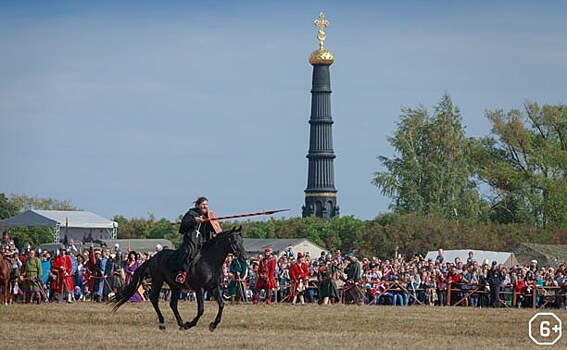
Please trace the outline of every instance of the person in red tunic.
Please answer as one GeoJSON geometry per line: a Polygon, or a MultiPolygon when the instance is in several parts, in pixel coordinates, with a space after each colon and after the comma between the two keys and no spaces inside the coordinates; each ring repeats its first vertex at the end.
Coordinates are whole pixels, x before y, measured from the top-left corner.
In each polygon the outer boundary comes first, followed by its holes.
{"type": "Polygon", "coordinates": [[[300,303],[304,305],[304,294],[307,287],[307,281],[309,273],[309,269],[308,265],[304,260],[302,253],[298,253],[296,262],[292,263],[290,270],[290,278],[292,282],[291,301],[292,305],[296,303],[297,299],[299,299],[300,303]]]}
{"type": "Polygon", "coordinates": [[[74,288],[72,278],[72,262],[65,249],[61,249],[59,254],[55,257],[53,262],[52,269],[53,274],[57,275],[57,278],[52,288],[58,295],[59,303],[63,300],[64,293],[68,294],[67,295],[67,302],[70,303],[72,302],[72,294],[74,288]]]}
{"type": "Polygon", "coordinates": [[[264,249],[264,257],[260,260],[258,270],[258,277],[256,283],[253,304],[258,304],[258,295],[263,288],[266,292],[266,304],[271,304],[272,290],[277,287],[275,277],[276,261],[272,255],[272,249],[268,247],[264,249]]]}

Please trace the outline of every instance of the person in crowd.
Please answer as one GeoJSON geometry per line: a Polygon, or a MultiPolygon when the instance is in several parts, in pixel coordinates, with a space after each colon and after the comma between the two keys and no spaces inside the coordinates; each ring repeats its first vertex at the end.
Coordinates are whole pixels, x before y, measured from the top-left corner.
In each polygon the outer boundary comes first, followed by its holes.
{"type": "Polygon", "coordinates": [[[85,299],[85,297],[80,287],[79,286],[75,286],[74,289],[72,296],[73,294],[73,300],[76,301],[84,301],[85,299]]]}
{"type": "Polygon", "coordinates": [[[418,302],[423,302],[420,293],[420,289],[422,285],[422,281],[421,276],[417,269],[418,268],[415,268],[410,278],[410,290],[412,297],[412,303],[416,303],[418,299],[420,301],[418,302]]]}
{"type": "Polygon", "coordinates": [[[254,298],[254,296],[256,288],[256,282],[258,278],[258,269],[259,263],[255,260],[251,260],[249,265],[250,267],[248,275],[247,284],[248,288],[247,293],[249,301],[250,300],[254,298]]]}
{"type": "Polygon", "coordinates": [[[451,289],[451,296],[450,294],[451,301],[451,305],[454,305],[459,299],[460,292],[455,289],[460,289],[461,285],[460,284],[461,276],[456,265],[451,265],[450,269],[448,269],[447,278],[448,287],[452,288],[451,289]]]}
{"type": "Polygon", "coordinates": [[[511,273],[511,280],[513,288],[513,291],[516,295],[516,305],[512,305],[521,308],[524,302],[525,283],[524,279],[522,275],[522,270],[520,269],[516,269],[515,271],[511,273]]]}
{"type": "Polygon", "coordinates": [[[493,260],[492,264],[492,268],[488,272],[487,279],[490,290],[490,305],[494,308],[500,308],[500,290],[501,284],[503,280],[503,276],[497,262],[493,260]]]}
{"type": "Polygon", "coordinates": [[[290,272],[290,264],[288,263],[288,259],[285,254],[280,257],[278,261],[276,268],[277,295],[278,302],[282,302],[288,299],[290,295],[290,287],[291,283],[290,272]]]}
{"type": "Polygon", "coordinates": [[[437,286],[435,278],[433,274],[429,274],[427,277],[426,283],[425,283],[427,298],[427,304],[431,306],[433,306],[437,303],[438,299],[437,286]]]}
{"type": "Polygon", "coordinates": [[[435,272],[436,282],[438,287],[439,293],[438,295],[439,299],[439,303],[437,303],[441,306],[446,306],[447,304],[448,281],[446,273],[447,273],[447,271],[446,267],[441,267],[440,269],[436,269],[435,272]]]}
{"type": "Polygon", "coordinates": [[[86,279],[85,280],[86,268],[85,259],[83,255],[79,254],[78,254],[76,258],[77,262],[77,266],[76,271],[73,276],[74,277],[74,281],[75,289],[78,287],[80,290],[82,296],[84,297],[85,293],[85,289],[86,279]]]}
{"type": "Polygon", "coordinates": [[[442,264],[443,263],[445,262],[444,254],[444,250],[440,248],[438,250],[438,254],[436,258],[436,261],[442,264]]]}
{"type": "Polygon", "coordinates": [[[122,262],[117,253],[114,251],[109,254],[109,263],[111,267],[110,270],[110,284],[112,288],[112,293],[116,294],[120,294],[124,287],[125,278],[125,274],[122,262]]]}
{"type": "Polygon", "coordinates": [[[124,258],[122,250],[119,243],[115,243],[112,249],[111,247],[112,253],[116,253],[116,256],[119,260],[120,261],[124,260],[124,258]]]}
{"type": "MultiPolygon", "coordinates": [[[[470,281],[471,279],[471,274],[469,270],[469,265],[462,265],[462,270],[460,274],[459,284],[459,288],[463,291],[457,294],[459,299],[457,302],[462,300],[460,305],[465,307],[469,306],[469,296],[470,298],[469,292],[471,289],[470,281]]],[[[472,266],[472,260],[471,263],[472,266]]]]}
{"type": "Polygon", "coordinates": [[[389,283],[390,285],[389,296],[391,297],[393,306],[407,306],[404,296],[405,291],[402,287],[402,280],[401,282],[400,277],[397,273],[393,273],[395,274],[390,275],[390,279],[389,283]]]}
{"type": "MultiPolygon", "coordinates": [[[[137,253],[134,251],[130,251],[127,256],[127,260],[124,265],[125,279],[125,285],[129,285],[131,283],[134,272],[139,268],[140,264],[137,259],[137,253]]],[[[138,303],[144,301],[144,292],[139,290],[131,297],[130,302],[138,303]]],[[[142,286],[139,287],[142,288],[142,286]]]]}
{"type": "Polygon", "coordinates": [[[10,236],[8,230],[4,230],[2,234],[2,239],[0,243],[6,246],[8,246],[9,245],[11,241],[10,236]]]}
{"type": "Polygon", "coordinates": [[[44,298],[45,298],[44,302],[49,302],[50,296],[50,290],[48,281],[49,281],[51,269],[51,256],[48,250],[42,250],[41,255],[42,272],[41,281],[43,289],[45,293],[44,298]]]}
{"type": "Polygon", "coordinates": [[[304,296],[305,290],[307,287],[307,280],[309,272],[309,269],[306,263],[304,262],[302,253],[300,252],[297,256],[297,260],[291,264],[290,271],[290,275],[292,286],[292,290],[291,294],[292,298],[291,303],[295,304],[298,298],[301,304],[305,304],[304,296]]]}
{"type": "Polygon", "coordinates": [[[471,306],[475,307],[479,307],[478,302],[480,294],[479,293],[480,285],[480,281],[478,275],[477,269],[473,269],[470,274],[470,280],[469,282],[472,293],[470,296],[470,300],[471,306]]]}
{"type": "Polygon", "coordinates": [[[326,255],[327,255],[325,251],[322,251],[320,254],[319,258],[317,259],[316,266],[320,266],[321,264],[325,264],[326,262],[326,255]]]}
{"type": "Polygon", "coordinates": [[[73,238],[69,239],[66,248],[69,254],[72,254],[76,256],[79,252],[79,251],[75,244],[73,238]]]}
{"type": "Polygon", "coordinates": [[[245,284],[248,277],[248,265],[246,261],[240,262],[237,258],[233,258],[229,266],[229,271],[232,277],[229,287],[229,293],[231,297],[231,305],[236,301],[237,305],[241,301],[246,302],[248,301],[247,296],[245,292],[247,289],[246,284],[245,284]]]}
{"type": "Polygon", "coordinates": [[[295,254],[294,250],[293,245],[289,244],[285,250],[284,251],[284,255],[286,258],[291,260],[294,259],[295,255],[295,254]]]}
{"type": "Polygon", "coordinates": [[[504,294],[500,297],[508,304],[506,305],[511,306],[513,297],[512,294],[513,290],[513,286],[511,276],[508,272],[507,268],[503,266],[501,269],[502,279],[502,281],[500,285],[500,291],[504,294]]]}
{"type": "Polygon", "coordinates": [[[28,254],[29,254],[27,259],[23,266],[24,275],[26,284],[26,302],[34,302],[34,299],[39,305],[42,300],[42,284],[41,280],[42,272],[42,266],[41,261],[36,255],[36,251],[32,249],[28,254]]]}
{"type": "Polygon", "coordinates": [[[467,261],[466,259],[466,264],[469,266],[473,265],[473,263],[475,260],[474,256],[474,252],[473,251],[469,251],[467,261]]]}
{"type": "Polygon", "coordinates": [[[272,255],[272,249],[268,247],[264,249],[264,255],[259,263],[258,270],[258,277],[256,281],[255,287],[255,291],[254,295],[253,304],[258,304],[258,300],[259,292],[263,289],[266,293],[266,298],[265,300],[266,304],[271,304],[272,294],[274,288],[276,288],[275,274],[276,264],[275,258],[272,255]]]}
{"type": "Polygon", "coordinates": [[[109,263],[109,258],[108,253],[106,250],[101,253],[98,249],[95,253],[95,257],[96,261],[95,263],[94,272],[95,283],[93,287],[94,289],[94,302],[100,302],[106,299],[107,296],[110,291],[110,287],[108,279],[111,274],[111,263],[109,263]]]}
{"type": "Polygon", "coordinates": [[[489,299],[490,287],[488,282],[488,278],[489,264],[484,264],[483,262],[483,265],[481,269],[481,273],[479,275],[479,280],[482,293],[480,294],[479,299],[479,307],[488,307],[489,305],[490,297],[489,299]]]}
{"type": "Polygon", "coordinates": [[[8,249],[4,255],[5,259],[12,263],[12,273],[11,278],[16,280],[19,276],[19,271],[23,264],[22,260],[26,261],[24,260],[26,259],[20,259],[19,256],[19,251],[15,245],[14,241],[10,241],[9,246],[8,244],[8,249]]]}
{"type": "Polygon", "coordinates": [[[348,263],[344,270],[346,277],[345,286],[346,298],[345,302],[350,303],[355,303],[362,306],[363,302],[364,295],[359,284],[362,276],[360,263],[353,253],[348,253],[345,258],[348,263]]]}
{"type": "Polygon", "coordinates": [[[340,300],[340,296],[339,291],[336,284],[336,278],[338,271],[338,267],[333,261],[331,253],[327,253],[325,261],[319,263],[318,272],[318,289],[319,303],[325,305],[331,303],[335,303],[340,300]]]}
{"type": "Polygon", "coordinates": [[[72,295],[74,288],[72,278],[72,268],[73,270],[72,262],[66,251],[64,246],[61,246],[56,257],[53,262],[52,268],[53,274],[57,276],[55,283],[52,289],[57,293],[57,298],[58,302],[62,302],[65,295],[68,303],[72,303],[72,295]]]}

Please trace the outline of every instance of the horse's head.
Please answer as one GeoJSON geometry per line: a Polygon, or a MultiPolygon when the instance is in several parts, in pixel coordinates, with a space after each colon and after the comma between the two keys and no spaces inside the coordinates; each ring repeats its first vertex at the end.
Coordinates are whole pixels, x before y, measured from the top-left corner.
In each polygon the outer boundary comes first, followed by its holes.
{"type": "Polygon", "coordinates": [[[229,252],[236,256],[240,262],[245,262],[246,258],[247,258],[246,253],[244,246],[242,234],[241,235],[242,226],[238,227],[239,228],[234,227],[229,231],[225,233],[229,244],[229,252]]]}

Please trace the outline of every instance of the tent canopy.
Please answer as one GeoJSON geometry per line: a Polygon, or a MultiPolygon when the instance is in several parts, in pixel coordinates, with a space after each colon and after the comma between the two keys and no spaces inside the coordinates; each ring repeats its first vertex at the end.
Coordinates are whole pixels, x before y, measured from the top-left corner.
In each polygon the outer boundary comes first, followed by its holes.
{"type": "Polygon", "coordinates": [[[309,254],[310,258],[317,258],[324,249],[316,244],[304,238],[280,239],[268,239],[248,238],[244,238],[244,247],[249,254],[260,254],[264,252],[264,248],[270,247],[276,255],[281,255],[291,245],[295,253],[301,252],[309,254]]]}
{"type": "Polygon", "coordinates": [[[47,210],[28,210],[15,216],[6,219],[2,221],[3,226],[39,226],[56,227],[58,224],[60,227],[79,228],[105,228],[110,229],[117,228],[118,224],[115,222],[104,218],[88,211],[69,211],[47,210]]]}
{"type": "MultiPolygon", "coordinates": [[[[101,248],[106,249],[110,249],[116,245],[114,244],[119,244],[119,247],[122,252],[131,251],[141,252],[144,253],[148,251],[155,251],[157,245],[159,244],[163,247],[175,248],[174,247],[171,241],[166,239],[108,239],[106,240],[99,240],[93,243],[93,246],[97,249],[101,248]],[[100,245],[104,243],[104,247],[100,245]]],[[[44,249],[53,252],[61,248],[61,243],[47,243],[38,245],[40,249],[44,249]]],[[[91,243],[83,244],[80,242],[76,244],[76,248],[80,251],[89,250],[91,243]]]]}
{"type": "MultiPolygon", "coordinates": [[[[468,256],[469,252],[473,251],[473,258],[481,265],[486,258],[489,262],[489,265],[493,260],[500,264],[510,267],[517,265],[518,263],[513,253],[509,252],[503,252],[487,251],[471,249],[462,249],[460,250],[445,250],[443,254],[445,260],[443,261],[454,263],[455,258],[459,258],[462,262],[466,263],[468,256]]],[[[435,260],[438,254],[438,251],[429,251],[425,258],[428,259],[435,260]]]]}

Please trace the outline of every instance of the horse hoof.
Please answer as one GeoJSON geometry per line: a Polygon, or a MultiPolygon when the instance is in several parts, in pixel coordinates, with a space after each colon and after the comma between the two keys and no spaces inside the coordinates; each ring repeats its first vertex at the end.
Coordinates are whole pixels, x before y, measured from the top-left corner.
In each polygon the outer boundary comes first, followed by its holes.
{"type": "Polygon", "coordinates": [[[166,325],[164,324],[159,324],[159,329],[162,330],[166,330],[166,325]]]}
{"type": "Polygon", "coordinates": [[[209,331],[212,332],[216,329],[216,324],[212,323],[210,323],[209,326],[209,331]]]}

